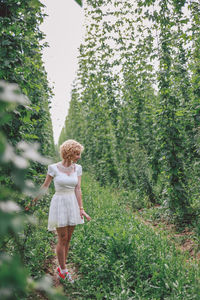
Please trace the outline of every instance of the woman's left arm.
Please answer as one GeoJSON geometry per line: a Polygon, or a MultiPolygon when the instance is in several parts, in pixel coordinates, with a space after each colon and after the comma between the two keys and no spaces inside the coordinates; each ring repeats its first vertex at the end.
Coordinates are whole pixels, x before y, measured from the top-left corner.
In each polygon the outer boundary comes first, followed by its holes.
{"type": "Polygon", "coordinates": [[[78,183],[75,188],[75,193],[78,203],[80,210],[80,215],[83,220],[83,217],[84,215],[89,222],[91,220],[91,218],[84,210],[82,200],[81,184],[81,176],[78,176],[78,183]]]}
{"type": "Polygon", "coordinates": [[[78,176],[78,183],[75,188],[75,192],[78,203],[80,209],[80,211],[82,207],[83,209],[82,199],[81,184],[81,176],[78,176]]]}

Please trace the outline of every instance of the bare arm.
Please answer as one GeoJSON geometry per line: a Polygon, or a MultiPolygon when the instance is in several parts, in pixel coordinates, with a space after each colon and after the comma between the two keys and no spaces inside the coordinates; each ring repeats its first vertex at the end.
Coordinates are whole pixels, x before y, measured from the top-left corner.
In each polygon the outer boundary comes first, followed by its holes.
{"type": "Polygon", "coordinates": [[[75,192],[78,203],[80,209],[83,207],[82,200],[81,184],[81,176],[78,176],[78,183],[75,188],[75,192]]]}
{"type": "Polygon", "coordinates": [[[25,207],[26,210],[30,210],[29,209],[32,204],[32,203],[36,203],[41,196],[44,195],[47,190],[49,186],[52,181],[53,177],[47,174],[47,175],[44,182],[40,188],[39,192],[37,197],[34,198],[30,204],[25,207]]]}
{"type": "Polygon", "coordinates": [[[80,215],[82,219],[84,215],[89,222],[91,219],[91,217],[84,211],[83,206],[82,199],[81,184],[81,176],[78,176],[78,183],[75,188],[75,193],[78,203],[80,210],[80,215]]]}
{"type": "Polygon", "coordinates": [[[47,174],[44,182],[40,188],[40,190],[39,195],[35,198],[33,200],[35,203],[41,196],[42,195],[47,191],[47,190],[49,186],[52,181],[53,177],[47,174]]]}

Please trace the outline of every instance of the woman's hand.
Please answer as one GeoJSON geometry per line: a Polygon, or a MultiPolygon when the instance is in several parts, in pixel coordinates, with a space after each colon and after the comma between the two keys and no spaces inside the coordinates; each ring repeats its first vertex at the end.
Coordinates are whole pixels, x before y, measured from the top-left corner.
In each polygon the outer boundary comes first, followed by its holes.
{"type": "Polygon", "coordinates": [[[29,210],[31,206],[31,202],[25,207],[25,211],[28,211],[29,210]]]}
{"type": "Polygon", "coordinates": [[[32,206],[36,204],[36,200],[34,198],[25,208],[26,211],[29,211],[31,207],[32,206]]]}
{"type": "Polygon", "coordinates": [[[26,212],[27,211],[32,207],[30,206],[34,206],[39,199],[46,193],[49,186],[53,178],[52,176],[48,175],[47,175],[43,184],[38,192],[37,198],[36,196],[25,208],[26,212]]]}
{"type": "Polygon", "coordinates": [[[83,210],[85,209],[80,209],[80,215],[83,220],[83,216],[85,216],[88,222],[89,221],[91,220],[91,217],[83,210]]]}

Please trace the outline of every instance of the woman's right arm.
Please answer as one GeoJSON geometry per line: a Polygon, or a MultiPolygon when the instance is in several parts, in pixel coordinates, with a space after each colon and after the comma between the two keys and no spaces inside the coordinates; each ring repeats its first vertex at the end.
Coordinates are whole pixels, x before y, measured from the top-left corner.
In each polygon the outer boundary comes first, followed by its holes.
{"type": "Polygon", "coordinates": [[[41,196],[45,194],[49,186],[52,181],[53,177],[48,174],[47,175],[44,182],[40,188],[38,195],[38,196],[33,199],[25,208],[25,210],[29,210],[30,206],[34,203],[35,204],[38,200],[39,198],[40,200],[41,196]]]}

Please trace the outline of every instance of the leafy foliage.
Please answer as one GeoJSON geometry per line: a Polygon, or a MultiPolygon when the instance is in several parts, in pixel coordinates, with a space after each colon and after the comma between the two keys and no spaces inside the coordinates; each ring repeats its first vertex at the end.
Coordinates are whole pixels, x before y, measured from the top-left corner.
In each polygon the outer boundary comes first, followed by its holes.
{"type": "Polygon", "coordinates": [[[81,7],[82,5],[82,0],[75,0],[75,2],[77,2],[81,7]]]}
{"type": "Polygon", "coordinates": [[[177,221],[191,222],[192,218],[198,218],[200,207],[198,182],[199,136],[198,122],[199,116],[199,1],[188,3],[184,1],[131,1],[105,1],[87,1],[85,11],[87,23],[84,43],[80,46],[79,67],[72,92],[72,97],[69,112],[60,138],[60,142],[68,138],[74,138],[81,141],[85,146],[85,152],[83,156],[83,165],[94,174],[101,184],[109,184],[135,190],[141,197],[148,198],[150,204],[161,203],[177,221]]]}
{"type": "Polygon", "coordinates": [[[5,8],[5,13],[1,18],[0,27],[1,31],[0,40],[0,63],[1,65],[0,78],[9,82],[18,84],[22,92],[28,97],[32,104],[28,107],[20,107],[18,113],[12,112],[10,122],[5,123],[3,129],[9,134],[9,138],[12,139],[12,144],[15,144],[21,140],[32,141],[38,141],[41,145],[41,152],[45,154],[48,152],[50,156],[54,153],[52,129],[48,105],[49,105],[52,92],[48,86],[47,75],[43,65],[41,51],[44,46],[41,41],[45,35],[39,30],[39,26],[43,20],[45,15],[42,11],[43,6],[38,0],[26,1],[18,1],[9,0],[0,4],[5,8]]]}
{"type": "MultiPolygon", "coordinates": [[[[62,299],[61,295],[51,287],[52,283],[49,277],[41,277],[40,269],[43,261],[51,254],[49,242],[53,237],[46,234],[46,227],[36,225],[36,219],[28,215],[23,212],[23,207],[27,201],[27,197],[33,196],[36,189],[33,181],[29,179],[28,170],[30,166],[29,160],[42,164],[47,164],[49,161],[38,152],[38,144],[31,144],[25,141],[20,141],[14,147],[11,143],[12,139],[3,130],[5,125],[10,119],[10,113],[15,112],[17,115],[19,109],[27,107],[31,104],[26,96],[22,95],[17,85],[1,81],[0,84],[0,99],[1,115],[0,134],[1,138],[0,151],[1,174],[5,174],[1,178],[0,224],[0,246],[1,250],[0,261],[1,266],[0,275],[1,280],[0,287],[0,295],[1,299],[25,299],[29,294],[35,295],[42,291],[46,293],[50,299],[62,299]],[[45,238],[38,241],[37,236],[42,237],[42,232],[45,238]],[[30,275],[34,276],[39,281],[33,281],[30,275]],[[32,250],[30,252],[30,243],[32,250]]],[[[37,216],[42,217],[39,214],[41,207],[37,212],[37,216]]]]}
{"type": "MultiPolygon", "coordinates": [[[[123,206],[127,199],[139,208],[143,205],[150,205],[159,202],[178,220],[188,222],[196,217],[197,228],[200,209],[199,200],[199,111],[200,83],[199,56],[200,50],[199,1],[137,0],[138,1],[87,0],[85,10],[87,23],[85,41],[80,47],[79,67],[73,88],[70,109],[59,142],[69,138],[75,138],[85,145],[83,164],[102,184],[117,187],[119,191],[124,187],[128,190],[120,192],[110,202],[110,188],[104,192],[86,177],[87,185],[88,209],[93,211],[95,223],[88,224],[81,228],[74,242],[74,260],[78,263],[84,261],[79,270],[87,275],[78,285],[84,297],[109,298],[164,298],[173,296],[177,299],[192,299],[199,294],[199,268],[187,263],[164,238],[155,235],[131,216],[123,206]],[[84,290],[87,283],[88,291],[84,290]]],[[[23,208],[35,191],[34,181],[40,182],[43,176],[37,175],[46,169],[44,165],[49,162],[40,154],[51,157],[55,154],[49,108],[52,92],[49,87],[41,56],[43,34],[38,27],[45,16],[40,0],[1,0],[0,5],[0,61],[1,65],[0,76],[0,134],[1,191],[0,212],[0,246],[1,250],[0,295],[1,299],[25,299],[31,294],[36,298],[38,291],[45,291],[50,299],[63,299],[51,286],[49,278],[41,278],[40,265],[52,255],[49,243],[53,238],[51,234],[46,235],[46,207],[40,202],[34,215],[40,220],[35,225],[35,219],[24,213],[23,208]],[[32,280],[30,275],[39,281],[32,280]]],[[[81,6],[82,1],[75,1],[81,6]]]]}
{"type": "MultiPolygon", "coordinates": [[[[24,213],[24,209],[37,190],[35,182],[40,182],[40,173],[46,169],[45,165],[51,161],[40,154],[50,157],[54,156],[54,147],[52,129],[49,110],[49,105],[52,93],[48,85],[47,75],[43,65],[41,50],[46,44],[42,45],[43,34],[38,28],[45,15],[42,11],[43,6],[38,0],[24,1],[9,0],[0,2],[0,26],[1,30],[0,39],[0,61],[1,65],[0,76],[0,118],[0,158],[1,168],[0,184],[1,188],[0,217],[1,222],[0,243],[1,252],[0,261],[1,267],[0,276],[1,280],[0,289],[0,299],[26,299],[31,293],[35,299],[40,291],[45,292],[49,299],[62,299],[61,295],[51,287],[52,283],[49,277],[43,277],[40,268],[45,259],[52,255],[50,248],[51,235],[46,235],[46,225],[40,226],[36,224],[36,219],[24,213]],[[43,234],[44,238],[38,241],[37,237],[43,234]],[[29,250],[32,245],[32,252],[29,250]]],[[[37,211],[38,220],[43,217],[39,213],[42,208],[39,204],[37,211]]]]}
{"type": "Polygon", "coordinates": [[[83,180],[83,187],[84,205],[92,217],[92,221],[77,228],[72,240],[72,258],[79,266],[80,277],[75,286],[79,294],[78,299],[107,299],[197,299],[199,294],[199,264],[196,262],[188,262],[188,256],[180,253],[176,250],[174,244],[170,243],[164,235],[156,233],[152,229],[137,220],[131,210],[126,208],[130,204],[132,199],[127,200],[124,196],[124,191],[111,191],[110,187],[102,187],[89,175],[84,175],[83,180]]]}

